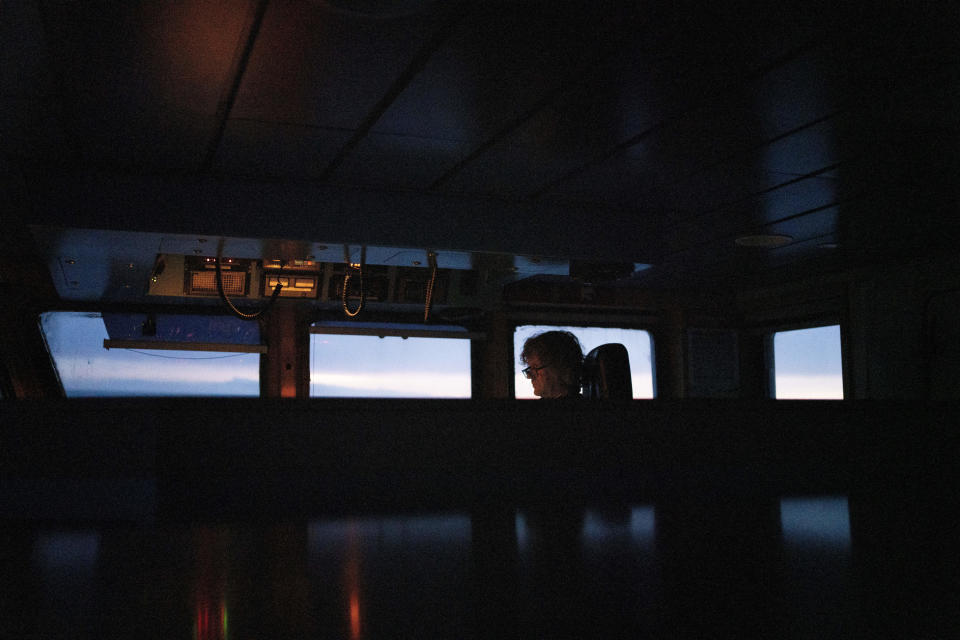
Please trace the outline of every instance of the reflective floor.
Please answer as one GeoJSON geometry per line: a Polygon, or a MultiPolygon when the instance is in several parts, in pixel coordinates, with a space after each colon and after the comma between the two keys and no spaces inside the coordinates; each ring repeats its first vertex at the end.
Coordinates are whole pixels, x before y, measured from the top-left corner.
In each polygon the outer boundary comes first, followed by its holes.
{"type": "Polygon", "coordinates": [[[3,529],[2,638],[131,638],[198,639],[377,638],[694,637],[726,611],[734,617],[761,608],[789,638],[848,637],[855,616],[850,597],[850,541],[845,498],[780,501],[782,534],[774,570],[760,572],[776,579],[757,588],[776,592],[767,600],[732,575],[715,584],[725,570],[739,571],[737,562],[705,568],[700,581],[696,564],[677,563],[657,544],[657,520],[653,506],[572,511],[538,510],[335,519],[296,523],[131,526],[6,524],[3,529]],[[692,600],[683,587],[688,580],[695,581],[692,600]],[[744,594],[745,602],[727,597],[724,593],[744,594]],[[698,618],[704,623],[686,626],[685,618],[698,618]],[[682,581],[671,575],[678,565],[682,581]]]}

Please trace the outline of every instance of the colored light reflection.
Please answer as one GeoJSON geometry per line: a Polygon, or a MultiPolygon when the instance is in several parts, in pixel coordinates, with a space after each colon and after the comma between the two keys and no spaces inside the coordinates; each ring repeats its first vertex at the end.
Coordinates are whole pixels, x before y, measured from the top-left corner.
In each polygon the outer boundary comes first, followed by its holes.
{"type": "Polygon", "coordinates": [[[357,640],[380,636],[457,638],[464,637],[464,629],[473,629],[462,615],[465,605],[474,596],[471,569],[471,519],[464,514],[437,514],[418,516],[351,518],[311,522],[308,526],[309,563],[317,597],[313,602],[313,619],[340,638],[357,640]]]}
{"type": "Polygon", "coordinates": [[[360,615],[359,592],[352,592],[350,595],[350,625],[351,633],[350,637],[353,639],[359,639],[361,636],[361,622],[360,615]]]}
{"type": "Polygon", "coordinates": [[[225,602],[221,601],[217,603],[203,600],[202,596],[198,598],[196,609],[195,632],[194,637],[198,640],[226,640],[228,616],[225,602]]]}
{"type": "Polygon", "coordinates": [[[194,589],[194,640],[227,640],[228,615],[226,602],[227,584],[227,572],[225,552],[228,541],[225,532],[205,529],[195,532],[195,548],[197,567],[194,589]]]}
{"type": "Polygon", "coordinates": [[[360,598],[360,581],[361,561],[360,538],[356,526],[351,526],[348,531],[346,560],[344,570],[345,591],[348,595],[349,605],[349,613],[350,635],[351,640],[359,640],[362,636],[362,624],[360,598]]]}

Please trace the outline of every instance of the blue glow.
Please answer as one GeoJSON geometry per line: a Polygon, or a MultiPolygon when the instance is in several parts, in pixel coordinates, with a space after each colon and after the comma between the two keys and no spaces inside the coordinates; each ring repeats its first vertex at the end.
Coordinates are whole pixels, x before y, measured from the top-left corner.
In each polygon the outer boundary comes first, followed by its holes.
{"type": "Polygon", "coordinates": [[[40,534],[35,544],[37,559],[40,566],[46,569],[67,568],[74,570],[90,571],[95,567],[99,553],[100,535],[94,532],[57,532],[40,534]]]}
{"type": "Polygon", "coordinates": [[[515,517],[515,525],[518,548],[521,553],[527,551],[530,541],[530,533],[526,518],[523,513],[518,511],[515,517]]]}
{"type": "Polygon", "coordinates": [[[850,527],[848,501],[844,496],[822,497],[786,498],[781,500],[781,523],[785,544],[799,546],[815,545],[844,548],[850,548],[850,527]]]}
{"type": "Polygon", "coordinates": [[[630,523],[629,525],[632,539],[637,543],[645,546],[649,546],[653,544],[655,539],[655,509],[651,506],[645,507],[636,507],[631,509],[630,523]]]}
{"type": "Polygon", "coordinates": [[[585,513],[583,533],[585,543],[604,545],[609,540],[627,538],[638,547],[649,549],[653,548],[655,529],[655,515],[653,506],[631,507],[628,512],[624,512],[623,517],[612,518],[604,513],[589,509],[585,513]]]}
{"type": "Polygon", "coordinates": [[[472,528],[469,516],[457,514],[379,518],[350,518],[328,521],[315,521],[308,525],[308,545],[314,554],[328,553],[356,541],[375,547],[386,546],[406,547],[410,545],[445,546],[470,542],[472,528]]]}

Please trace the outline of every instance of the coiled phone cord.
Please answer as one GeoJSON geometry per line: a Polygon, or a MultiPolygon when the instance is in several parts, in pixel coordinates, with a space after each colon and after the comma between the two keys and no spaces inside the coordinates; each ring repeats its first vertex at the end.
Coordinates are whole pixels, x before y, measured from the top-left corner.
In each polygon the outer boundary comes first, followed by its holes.
{"type": "Polygon", "coordinates": [[[348,317],[356,317],[363,309],[365,302],[365,296],[363,276],[363,267],[365,259],[365,247],[361,247],[361,255],[359,263],[351,263],[350,258],[349,245],[344,245],[344,254],[346,266],[345,275],[342,288],[342,304],[344,312],[348,317]],[[352,276],[355,270],[359,279],[360,298],[359,302],[355,310],[350,310],[348,302],[348,286],[352,276]]]}
{"type": "Polygon", "coordinates": [[[265,307],[254,313],[246,313],[238,309],[232,302],[228,296],[223,286],[221,263],[224,240],[221,238],[218,243],[215,265],[215,279],[218,293],[221,299],[227,306],[234,315],[244,320],[253,320],[258,318],[270,310],[280,293],[283,286],[278,279],[277,283],[270,298],[265,307]]]}
{"type": "Polygon", "coordinates": [[[430,313],[432,308],[432,298],[437,276],[437,257],[435,252],[429,251],[427,255],[428,259],[428,263],[431,270],[431,275],[426,290],[424,314],[424,323],[428,322],[430,313]]]}

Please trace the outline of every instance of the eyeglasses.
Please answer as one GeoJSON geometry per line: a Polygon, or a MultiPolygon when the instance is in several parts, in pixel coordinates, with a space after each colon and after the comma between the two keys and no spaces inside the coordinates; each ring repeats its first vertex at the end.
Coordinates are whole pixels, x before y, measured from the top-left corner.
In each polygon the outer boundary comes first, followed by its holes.
{"type": "Polygon", "coordinates": [[[523,374],[527,379],[532,379],[536,373],[543,369],[547,367],[548,365],[537,367],[527,367],[521,370],[523,374]]]}

